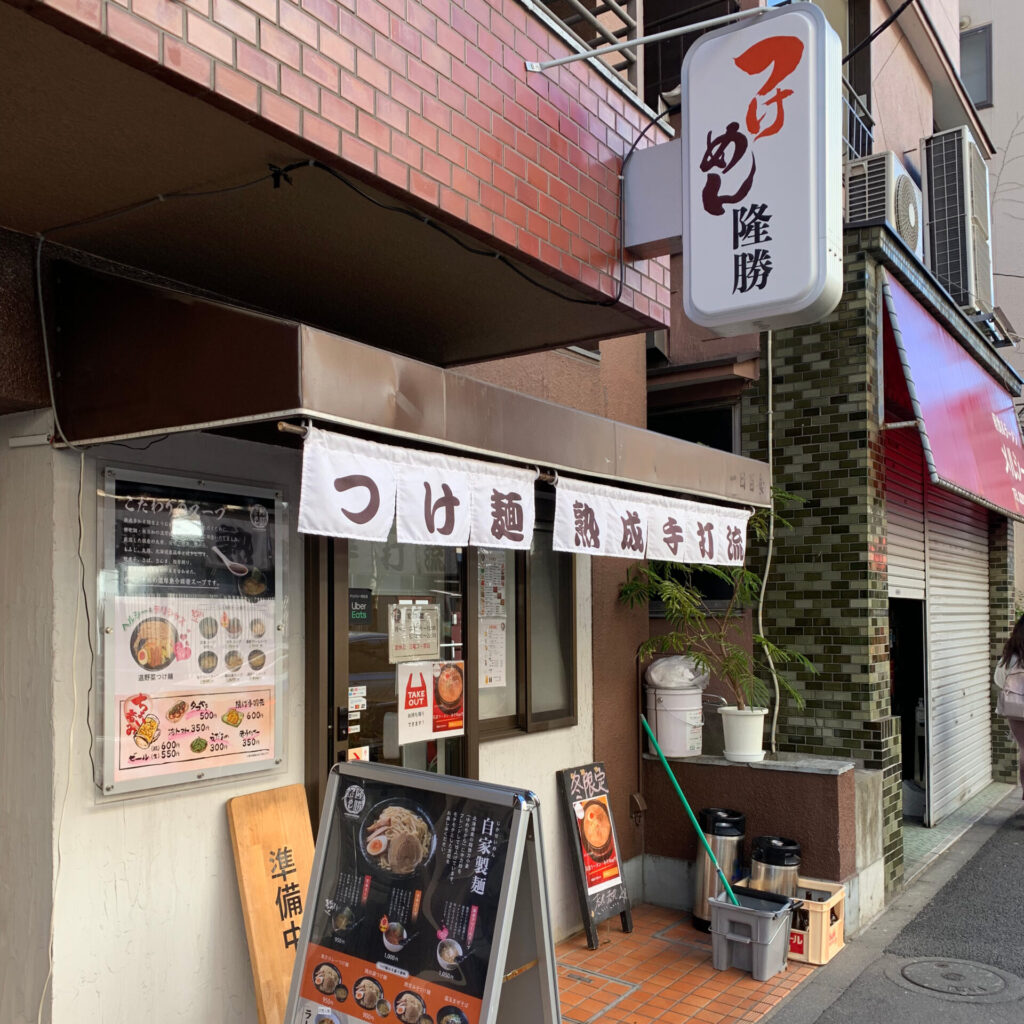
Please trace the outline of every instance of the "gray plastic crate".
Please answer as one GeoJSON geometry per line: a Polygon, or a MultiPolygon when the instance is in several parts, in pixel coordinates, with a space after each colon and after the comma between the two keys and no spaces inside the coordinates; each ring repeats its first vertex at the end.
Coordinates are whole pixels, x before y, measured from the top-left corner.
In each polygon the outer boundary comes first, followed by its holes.
{"type": "Polygon", "coordinates": [[[752,973],[754,980],[765,981],[785,969],[788,954],[792,913],[795,901],[775,894],[733,886],[740,905],[735,907],[724,892],[710,899],[713,965],[716,970],[727,970],[730,966],[752,973]]]}

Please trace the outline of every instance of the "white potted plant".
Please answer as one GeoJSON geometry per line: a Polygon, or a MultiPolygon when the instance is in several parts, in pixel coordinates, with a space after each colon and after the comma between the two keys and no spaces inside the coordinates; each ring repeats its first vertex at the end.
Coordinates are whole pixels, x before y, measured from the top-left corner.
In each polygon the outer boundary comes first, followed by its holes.
{"type": "MultiPolygon", "coordinates": [[[[670,630],[645,641],[638,649],[638,657],[643,661],[656,654],[682,654],[691,657],[701,669],[728,686],[735,703],[717,709],[723,721],[724,755],[729,760],[747,762],[764,758],[763,731],[770,695],[769,687],[756,670],[755,655],[737,642],[737,611],[755,605],[763,583],[760,576],[743,566],[730,567],[673,564],[652,562],[629,569],[619,597],[630,606],[657,601],[662,605],[670,630]],[[701,573],[723,580],[731,590],[725,612],[709,611],[699,585],[701,573]]],[[[778,681],[780,692],[784,691],[802,708],[803,698],[777,669],[781,665],[795,665],[813,673],[816,669],[802,653],[791,648],[781,647],[756,632],[753,637],[753,652],[760,652],[778,681]]],[[[772,516],[786,525],[772,510],[761,510],[751,515],[750,526],[756,537],[764,539],[772,516]]]]}

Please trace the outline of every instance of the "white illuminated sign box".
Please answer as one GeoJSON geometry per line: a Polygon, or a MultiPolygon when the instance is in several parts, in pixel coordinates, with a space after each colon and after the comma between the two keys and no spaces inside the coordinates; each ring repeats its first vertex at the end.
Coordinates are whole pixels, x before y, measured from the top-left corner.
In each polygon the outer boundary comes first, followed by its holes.
{"type": "Polygon", "coordinates": [[[841,43],[817,6],[800,4],[702,36],[689,51],[682,66],[682,149],[684,310],[687,318],[724,336],[812,323],[831,313],[842,293],[841,134],[841,43]]]}

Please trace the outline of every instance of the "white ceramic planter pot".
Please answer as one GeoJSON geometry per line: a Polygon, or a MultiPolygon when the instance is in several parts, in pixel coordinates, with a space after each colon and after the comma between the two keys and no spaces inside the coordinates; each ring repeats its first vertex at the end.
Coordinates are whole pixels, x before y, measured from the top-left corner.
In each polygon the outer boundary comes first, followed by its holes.
{"type": "Polygon", "coordinates": [[[750,762],[763,760],[764,756],[763,740],[764,722],[768,709],[759,707],[740,709],[734,706],[725,706],[718,709],[719,713],[722,718],[724,739],[724,758],[736,762],[750,762]]]}

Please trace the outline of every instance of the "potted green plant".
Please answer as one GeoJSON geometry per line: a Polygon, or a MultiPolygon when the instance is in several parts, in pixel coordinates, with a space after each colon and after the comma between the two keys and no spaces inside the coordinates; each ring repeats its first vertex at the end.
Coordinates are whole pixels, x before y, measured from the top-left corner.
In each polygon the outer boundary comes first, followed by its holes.
{"type": "MultiPolygon", "coordinates": [[[[704,671],[723,682],[731,692],[735,702],[718,710],[722,717],[726,759],[737,761],[752,761],[764,758],[763,729],[771,692],[763,676],[764,669],[800,708],[804,701],[788,679],[778,671],[779,666],[796,666],[813,673],[816,669],[800,651],[776,644],[755,630],[751,652],[736,640],[736,612],[756,606],[762,590],[762,577],[745,566],[715,566],[651,562],[632,567],[620,589],[620,600],[631,606],[660,601],[670,630],[642,642],[636,655],[642,662],[657,654],[679,654],[688,656],[704,671]],[[710,576],[723,581],[729,586],[729,598],[724,612],[709,610],[699,583],[710,576]]],[[[766,540],[774,521],[789,526],[773,509],[757,510],[751,517],[749,527],[756,538],[766,540]]]]}

